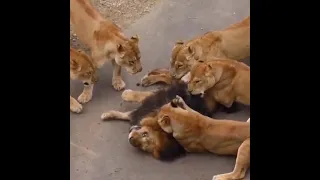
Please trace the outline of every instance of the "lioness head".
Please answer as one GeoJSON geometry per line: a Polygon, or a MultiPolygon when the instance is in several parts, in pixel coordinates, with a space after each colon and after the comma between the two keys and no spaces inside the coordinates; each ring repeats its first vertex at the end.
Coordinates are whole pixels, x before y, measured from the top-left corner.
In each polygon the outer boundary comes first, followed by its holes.
{"type": "Polygon", "coordinates": [[[221,66],[215,66],[210,63],[204,63],[201,61],[199,62],[193,66],[190,72],[190,79],[188,83],[188,90],[191,94],[196,95],[201,94],[203,95],[205,91],[214,86],[219,80],[222,74],[223,70],[221,66]]]}
{"type": "Polygon", "coordinates": [[[135,74],[142,71],[142,67],[140,59],[140,51],[138,45],[139,40],[138,36],[134,36],[120,44],[118,44],[116,48],[117,48],[115,55],[115,60],[117,64],[126,69],[127,72],[131,74],[135,74]]]}
{"type": "Polygon", "coordinates": [[[70,78],[75,80],[76,79],[81,81],[85,84],[83,85],[90,85],[95,83],[98,81],[98,77],[96,72],[96,68],[89,56],[84,52],[80,50],[78,50],[78,51],[70,47],[70,78]]]}
{"type": "Polygon", "coordinates": [[[177,41],[173,49],[170,62],[171,66],[170,70],[171,76],[177,79],[179,79],[184,76],[187,72],[189,72],[191,68],[195,61],[199,60],[200,47],[193,45],[186,45],[181,41],[177,41]]]}
{"type": "Polygon", "coordinates": [[[134,126],[130,128],[130,132],[128,137],[131,145],[142,150],[143,151],[151,153],[156,159],[165,160],[172,160],[180,156],[185,154],[185,150],[184,149],[172,136],[172,135],[166,133],[159,128],[155,128],[148,126],[134,126]]]}

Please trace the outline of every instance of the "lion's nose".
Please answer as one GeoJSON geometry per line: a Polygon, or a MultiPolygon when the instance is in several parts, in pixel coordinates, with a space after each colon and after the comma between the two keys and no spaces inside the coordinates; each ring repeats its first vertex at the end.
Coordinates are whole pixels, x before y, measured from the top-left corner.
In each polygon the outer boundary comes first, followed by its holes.
{"type": "Polygon", "coordinates": [[[131,138],[130,136],[129,141],[129,142],[132,146],[137,147],[138,147],[138,144],[136,143],[135,142],[132,136],[131,138]]]}

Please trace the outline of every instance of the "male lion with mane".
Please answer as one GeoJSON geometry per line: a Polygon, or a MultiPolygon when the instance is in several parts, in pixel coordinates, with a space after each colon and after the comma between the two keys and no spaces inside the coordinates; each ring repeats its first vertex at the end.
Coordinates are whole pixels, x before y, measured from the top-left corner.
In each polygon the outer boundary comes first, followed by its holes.
{"type": "Polygon", "coordinates": [[[197,153],[208,152],[214,153],[220,155],[237,155],[236,162],[234,169],[231,173],[222,174],[214,176],[212,180],[236,180],[244,178],[250,165],[250,117],[247,122],[243,122],[232,120],[218,120],[205,116],[190,108],[181,97],[178,96],[167,104],[161,107],[160,111],[158,114],[158,122],[161,128],[166,132],[173,135],[173,136],[184,148],[188,152],[193,152],[197,153]]]}
{"type": "MultiPolygon", "coordinates": [[[[130,38],[125,37],[125,36],[120,28],[110,20],[106,19],[94,8],[89,0],[70,0],[70,20],[79,39],[90,48],[92,58],[97,67],[100,68],[108,61],[112,61],[113,69],[113,73],[112,84],[114,88],[119,91],[125,88],[125,84],[121,76],[121,67],[125,68],[129,74],[135,74],[142,71],[142,68],[140,60],[140,52],[138,44],[139,40],[138,36],[133,36],[130,38]]],[[[88,90],[93,91],[93,85],[89,85],[88,90]]],[[[90,100],[90,98],[88,97],[84,99],[90,100]]]]}
{"type": "Polygon", "coordinates": [[[207,61],[207,60],[215,57],[218,58],[239,60],[243,60],[250,56],[250,16],[249,16],[240,22],[233,24],[227,28],[222,30],[208,32],[203,35],[194,38],[186,42],[178,41],[176,43],[172,50],[170,65],[171,66],[170,70],[160,69],[155,69],[149,73],[141,79],[141,86],[149,86],[156,83],[162,82],[167,84],[171,83],[172,79],[179,79],[188,73],[195,62],[202,61],[207,61]]]}
{"type": "Polygon", "coordinates": [[[218,108],[217,104],[215,104],[213,100],[207,99],[192,95],[187,91],[187,85],[183,82],[175,82],[170,87],[161,89],[156,91],[141,91],[125,90],[122,94],[122,98],[127,101],[136,102],[140,102],[141,104],[137,109],[128,112],[110,111],[106,112],[101,115],[101,119],[105,121],[108,120],[116,120],[114,119],[130,121],[131,126],[128,138],[131,145],[145,152],[152,153],[154,158],[162,160],[172,160],[184,154],[185,152],[181,146],[171,135],[164,132],[157,123],[157,114],[160,108],[165,104],[169,102],[178,95],[185,99],[187,104],[204,115],[211,116],[218,108]]]}
{"type": "Polygon", "coordinates": [[[84,86],[83,92],[81,94],[78,98],[78,101],[71,96],[70,97],[70,111],[77,113],[81,112],[83,108],[81,104],[79,103],[83,103],[88,102],[88,99],[91,99],[92,93],[93,92],[89,89],[90,85],[95,84],[98,80],[98,78],[96,72],[96,68],[92,61],[92,59],[84,52],[80,50],[76,50],[70,47],[70,79],[75,80],[79,80],[83,82],[84,86]]]}

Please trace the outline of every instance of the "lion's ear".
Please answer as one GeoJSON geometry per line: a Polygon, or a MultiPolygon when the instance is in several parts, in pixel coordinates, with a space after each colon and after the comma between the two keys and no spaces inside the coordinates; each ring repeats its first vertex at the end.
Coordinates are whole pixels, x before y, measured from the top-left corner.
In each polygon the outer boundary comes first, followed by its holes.
{"type": "Polygon", "coordinates": [[[79,63],[77,63],[74,59],[70,59],[70,69],[72,69],[76,71],[80,71],[81,69],[81,65],[80,67],[79,63]]]}
{"type": "Polygon", "coordinates": [[[99,40],[100,36],[99,31],[97,30],[95,30],[93,34],[93,36],[95,40],[99,40]]]}
{"type": "Polygon", "coordinates": [[[212,76],[213,74],[215,78],[219,80],[221,77],[224,72],[225,74],[225,70],[224,68],[220,66],[216,66],[210,63],[207,65],[206,72],[210,72],[210,75],[207,76],[212,76]]]}
{"type": "Polygon", "coordinates": [[[136,35],[131,37],[131,41],[135,42],[133,43],[138,43],[139,41],[139,37],[140,36],[136,35]]]}
{"type": "Polygon", "coordinates": [[[169,116],[166,115],[162,117],[161,122],[163,124],[168,125],[170,123],[170,119],[169,116]]]}
{"type": "Polygon", "coordinates": [[[196,45],[192,45],[188,46],[188,53],[192,54],[190,55],[194,57],[194,59],[198,61],[199,60],[202,53],[202,51],[201,47],[200,47],[196,45]]]}
{"type": "Polygon", "coordinates": [[[124,52],[124,48],[122,44],[118,44],[117,47],[117,51],[120,53],[124,52]]]}
{"type": "Polygon", "coordinates": [[[191,46],[188,46],[188,54],[189,52],[192,56],[195,52],[195,49],[191,46]]]}
{"type": "Polygon", "coordinates": [[[181,40],[179,40],[175,42],[175,45],[183,45],[185,43],[181,40]]]}

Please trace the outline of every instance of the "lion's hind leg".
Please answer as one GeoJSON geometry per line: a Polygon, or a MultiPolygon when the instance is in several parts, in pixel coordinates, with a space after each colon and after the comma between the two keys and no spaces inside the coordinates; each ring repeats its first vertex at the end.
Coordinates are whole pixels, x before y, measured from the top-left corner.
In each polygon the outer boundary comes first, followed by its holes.
{"type": "Polygon", "coordinates": [[[133,102],[138,102],[140,103],[146,98],[154,93],[153,91],[134,91],[130,89],[128,89],[124,91],[121,96],[124,101],[133,102]]]}
{"type": "Polygon", "coordinates": [[[131,119],[130,120],[130,115],[131,111],[125,112],[115,111],[114,110],[106,112],[101,115],[101,119],[104,121],[111,120],[119,120],[130,121],[131,119]]]}
{"type": "Polygon", "coordinates": [[[250,163],[250,138],[248,138],[242,143],[238,150],[237,158],[236,159],[236,163],[234,169],[231,173],[222,174],[214,176],[212,180],[237,180],[242,179],[245,177],[248,167],[249,169],[250,163]]]}
{"type": "Polygon", "coordinates": [[[169,85],[172,83],[172,78],[168,69],[164,69],[158,68],[159,69],[155,69],[146,75],[141,79],[141,85],[145,87],[150,86],[157,83],[161,82],[166,84],[169,85]]]}

